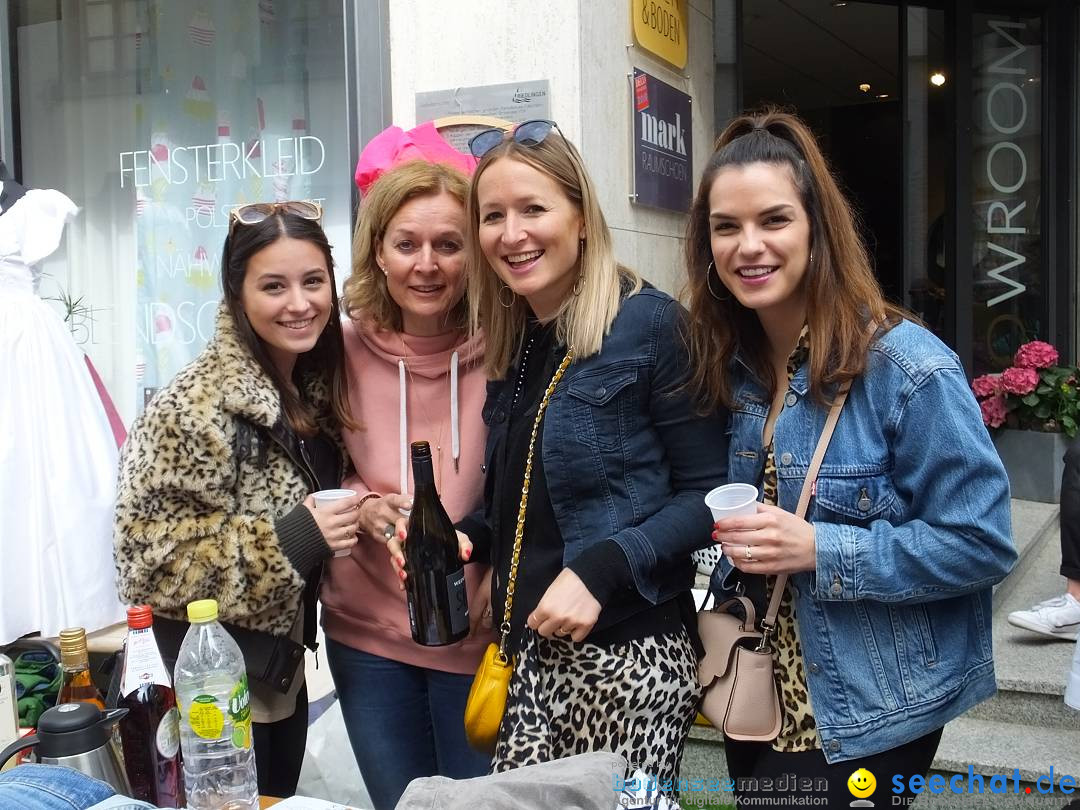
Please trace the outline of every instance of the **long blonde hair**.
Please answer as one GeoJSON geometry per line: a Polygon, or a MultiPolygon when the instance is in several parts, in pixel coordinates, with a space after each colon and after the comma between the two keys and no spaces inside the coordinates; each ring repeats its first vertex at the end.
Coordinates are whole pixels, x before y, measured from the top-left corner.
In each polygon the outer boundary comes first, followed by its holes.
{"type": "Polygon", "coordinates": [[[473,330],[483,329],[486,343],[485,366],[491,379],[503,378],[520,344],[529,311],[527,301],[514,294],[512,305],[506,308],[499,298],[511,294],[484,256],[479,240],[478,180],[495,161],[506,158],[519,161],[549,176],[556,182],[582,215],[585,233],[574,292],[564,300],[554,316],[557,341],[573,347],[577,359],[597,353],[618,312],[623,295],[636,293],[641,287],[641,280],[634,271],[619,264],[615,259],[611,236],[592,183],[576,148],[559,133],[553,132],[539,144],[524,146],[508,137],[484,156],[474,174],[466,206],[467,231],[466,238],[470,324],[473,330]]]}
{"type": "MultiPolygon", "coordinates": [[[[464,205],[468,189],[468,178],[450,165],[414,160],[396,167],[380,177],[366,193],[359,207],[359,215],[353,236],[352,259],[352,272],[344,285],[342,298],[345,311],[350,319],[370,318],[376,327],[396,331],[402,331],[402,314],[400,308],[390,295],[385,275],[377,263],[377,248],[391,220],[405,203],[416,198],[448,193],[464,205]]],[[[448,326],[465,327],[468,309],[464,298],[448,315],[448,326]]]]}

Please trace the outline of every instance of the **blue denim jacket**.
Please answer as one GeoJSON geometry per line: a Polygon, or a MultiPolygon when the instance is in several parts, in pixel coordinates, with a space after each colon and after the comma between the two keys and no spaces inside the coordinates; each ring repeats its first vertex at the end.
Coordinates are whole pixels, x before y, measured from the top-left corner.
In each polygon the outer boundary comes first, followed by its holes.
{"type": "MultiPolygon", "coordinates": [[[[726,415],[698,415],[685,385],[689,372],[688,355],[680,328],[686,313],[670,296],[649,286],[624,300],[598,355],[574,360],[550,400],[543,421],[542,461],[554,513],[565,544],[563,563],[568,564],[589,546],[612,537],[627,556],[637,591],[650,602],[660,603],[691,587],[693,573],[690,553],[711,543],[711,516],[703,500],[706,491],[726,481],[726,415]]],[[[489,428],[486,453],[489,486],[493,475],[492,462],[505,439],[517,368],[512,366],[503,380],[489,382],[483,417],[489,428]]],[[[497,513],[487,497],[486,520],[498,538],[497,513]]]]}
{"type": "Polygon", "coordinates": [[[0,809],[9,810],[85,810],[115,795],[115,791],[110,785],[67,767],[29,763],[20,765],[0,775],[0,809]]]}
{"type": "MultiPolygon", "coordinates": [[[[865,374],[855,381],[820,469],[809,516],[816,534],[816,570],[792,575],[791,580],[812,706],[827,761],[838,762],[887,750],[933,731],[995,692],[991,637],[991,586],[1004,578],[1015,563],[1007,479],[957,357],[928,331],[906,320],[873,342],[865,374]]],[[[779,506],[793,513],[828,411],[808,396],[807,362],[794,377],[774,428],[779,506]]],[[[730,480],[758,484],[763,470],[762,433],[771,399],[742,364],[735,362],[736,385],[730,449],[730,480]]],[[[730,562],[723,558],[716,574],[722,595],[735,584],[730,562]]]]}

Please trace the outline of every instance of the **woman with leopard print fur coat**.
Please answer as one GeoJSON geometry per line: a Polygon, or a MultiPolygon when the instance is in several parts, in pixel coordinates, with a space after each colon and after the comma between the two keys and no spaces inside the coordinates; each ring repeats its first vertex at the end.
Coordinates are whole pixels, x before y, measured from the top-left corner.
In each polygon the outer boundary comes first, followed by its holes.
{"type": "MultiPolygon", "coordinates": [[[[317,590],[324,560],[355,545],[358,519],[357,496],[336,502],[335,510],[315,509],[311,492],[338,487],[346,471],[340,426],[350,423],[343,346],[330,245],[317,221],[322,211],[308,203],[254,204],[235,211],[223,252],[222,275],[224,298],[217,317],[217,332],[200,356],[160,391],[134,425],[123,452],[115,520],[114,549],[120,595],[129,602],[151,604],[163,629],[185,618],[185,604],[198,599],[216,598],[221,619],[239,629],[314,645],[317,590]]],[[[259,792],[284,797],[295,793],[307,732],[307,697],[300,655],[296,673],[284,694],[250,677],[259,792]]]]}

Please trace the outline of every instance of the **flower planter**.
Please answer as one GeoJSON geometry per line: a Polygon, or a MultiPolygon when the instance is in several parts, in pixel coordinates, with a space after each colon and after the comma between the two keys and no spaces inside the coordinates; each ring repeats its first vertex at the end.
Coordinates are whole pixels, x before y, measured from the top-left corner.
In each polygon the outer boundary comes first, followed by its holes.
{"type": "Polygon", "coordinates": [[[1071,440],[1062,433],[1050,433],[1026,430],[1001,429],[993,432],[993,441],[1006,469],[1013,498],[1059,504],[1064,452],[1071,440]]]}

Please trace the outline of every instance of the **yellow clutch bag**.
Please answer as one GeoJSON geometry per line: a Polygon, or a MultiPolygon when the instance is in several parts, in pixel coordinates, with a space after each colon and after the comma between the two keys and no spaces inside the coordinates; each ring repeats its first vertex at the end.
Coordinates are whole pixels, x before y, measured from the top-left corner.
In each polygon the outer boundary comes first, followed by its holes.
{"type": "Polygon", "coordinates": [[[497,644],[491,643],[487,648],[476,673],[467,700],[464,717],[465,730],[469,744],[475,749],[484,753],[493,753],[506,705],[509,682],[513,668],[509,658],[501,652],[497,644]]]}

